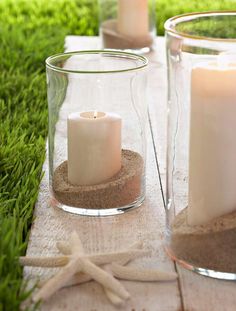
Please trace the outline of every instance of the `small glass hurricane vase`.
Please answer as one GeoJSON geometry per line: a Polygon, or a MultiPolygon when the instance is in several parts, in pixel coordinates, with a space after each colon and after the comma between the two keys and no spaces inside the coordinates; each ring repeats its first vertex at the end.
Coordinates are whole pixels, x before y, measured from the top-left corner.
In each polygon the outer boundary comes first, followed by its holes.
{"type": "Polygon", "coordinates": [[[48,95],[49,127],[49,160],[51,200],[60,208],[69,212],[83,215],[100,216],[119,214],[141,205],[145,196],[146,129],[147,116],[146,89],[146,67],[148,62],[146,58],[135,54],[112,50],[95,50],[93,51],[81,51],[54,55],[46,59],[48,95]]]}

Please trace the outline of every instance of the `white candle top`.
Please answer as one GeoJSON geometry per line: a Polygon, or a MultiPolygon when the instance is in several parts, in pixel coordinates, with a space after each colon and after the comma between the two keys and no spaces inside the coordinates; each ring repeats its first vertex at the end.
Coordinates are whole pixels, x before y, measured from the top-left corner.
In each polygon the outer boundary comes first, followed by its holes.
{"type": "MultiPolygon", "coordinates": [[[[106,116],[106,113],[104,112],[92,111],[88,111],[90,112],[82,112],[80,113],[80,117],[87,119],[90,119],[95,120],[93,119],[98,119],[102,118],[106,116]]],[[[74,119],[73,118],[73,114],[75,118],[77,118],[79,114],[75,113],[70,115],[70,119],[74,119]]]]}
{"type": "Polygon", "coordinates": [[[205,95],[206,96],[234,96],[236,89],[235,84],[236,86],[236,63],[234,64],[231,63],[227,65],[219,63],[208,63],[207,66],[200,66],[193,68],[192,73],[192,80],[194,85],[195,93],[201,96],[205,95]]]}

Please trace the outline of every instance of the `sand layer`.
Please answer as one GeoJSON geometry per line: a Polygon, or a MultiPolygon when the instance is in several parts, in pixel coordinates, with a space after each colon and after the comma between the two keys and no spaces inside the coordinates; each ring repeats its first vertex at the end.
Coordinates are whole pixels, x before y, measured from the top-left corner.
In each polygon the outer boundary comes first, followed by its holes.
{"type": "Polygon", "coordinates": [[[122,150],[122,167],[120,172],[104,183],[90,186],[76,186],[69,183],[67,175],[67,161],[64,162],[56,168],[53,178],[53,189],[55,198],[61,203],[67,205],[75,207],[93,209],[104,209],[122,207],[130,204],[140,198],[142,194],[143,178],[143,171],[144,167],[143,163],[143,159],[140,154],[129,150],[122,150]]]}
{"type": "Polygon", "coordinates": [[[187,208],[180,212],[176,217],[172,227],[172,235],[170,243],[171,250],[178,259],[183,260],[197,267],[205,268],[218,271],[236,273],[236,212],[231,213],[215,219],[205,225],[197,226],[189,226],[187,223],[187,208]]]}
{"type": "Polygon", "coordinates": [[[101,31],[103,43],[104,48],[119,49],[141,49],[147,47],[151,47],[153,43],[153,39],[151,35],[150,35],[143,37],[132,38],[125,36],[121,35],[117,30],[117,21],[115,20],[109,20],[102,23],[101,27],[101,31]]]}

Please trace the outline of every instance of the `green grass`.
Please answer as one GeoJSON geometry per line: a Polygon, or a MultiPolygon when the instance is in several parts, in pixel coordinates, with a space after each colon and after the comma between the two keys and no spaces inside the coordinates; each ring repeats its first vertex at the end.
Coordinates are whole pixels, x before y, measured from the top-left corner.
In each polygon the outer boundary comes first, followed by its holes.
{"type": "Polygon", "coordinates": [[[164,34],[164,27],[163,27],[165,20],[173,16],[185,13],[194,12],[208,11],[221,10],[236,10],[236,0],[157,0],[157,27],[159,36],[164,34]]]}
{"type": "MultiPolygon", "coordinates": [[[[45,157],[45,139],[47,135],[47,113],[45,71],[44,60],[48,55],[63,51],[64,38],[67,34],[88,35],[94,35],[98,33],[96,0],[0,0],[0,142],[0,311],[11,311],[18,310],[21,302],[30,294],[23,290],[22,277],[22,270],[18,264],[17,257],[25,253],[34,206],[37,198],[39,184],[42,175],[41,170],[45,157]]],[[[163,35],[163,22],[170,16],[190,11],[220,9],[232,9],[236,7],[236,2],[232,0],[225,1],[221,0],[198,1],[174,0],[159,0],[157,7],[157,17],[158,33],[163,35]]]]}
{"type": "Polygon", "coordinates": [[[47,115],[45,67],[44,62],[45,58],[51,54],[63,51],[64,39],[67,33],[94,35],[97,30],[97,13],[94,1],[86,1],[87,6],[83,6],[84,1],[59,0],[55,1],[39,0],[27,1],[1,0],[0,5],[0,130],[0,310],[18,310],[21,302],[28,294],[20,290],[22,285],[21,277],[22,271],[17,262],[17,256],[25,253],[33,209],[38,193],[38,188],[41,176],[41,168],[44,160],[45,140],[47,133],[47,115]]]}

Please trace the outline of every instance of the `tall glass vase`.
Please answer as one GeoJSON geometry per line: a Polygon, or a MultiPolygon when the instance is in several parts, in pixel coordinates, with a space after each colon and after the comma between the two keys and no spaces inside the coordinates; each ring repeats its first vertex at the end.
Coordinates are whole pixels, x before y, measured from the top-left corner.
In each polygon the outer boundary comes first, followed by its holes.
{"type": "Polygon", "coordinates": [[[236,279],[236,140],[235,136],[236,128],[236,12],[207,12],[182,15],[171,18],[165,23],[167,46],[169,87],[168,110],[167,185],[167,201],[166,205],[167,227],[167,249],[172,258],[189,269],[208,276],[225,279],[236,279]]]}

